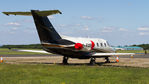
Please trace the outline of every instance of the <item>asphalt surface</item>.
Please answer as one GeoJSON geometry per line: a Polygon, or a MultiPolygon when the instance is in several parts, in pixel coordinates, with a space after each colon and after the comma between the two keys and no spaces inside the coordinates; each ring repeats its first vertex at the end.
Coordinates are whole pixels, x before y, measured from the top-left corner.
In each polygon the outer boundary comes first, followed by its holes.
{"type": "MultiPolygon", "coordinates": [[[[149,54],[144,54],[142,53],[138,54],[140,53],[136,54],[132,57],[135,58],[149,58],[149,54]]],[[[130,58],[132,56],[120,56],[118,57],[126,58],[130,58]]]]}
{"type": "MultiPolygon", "coordinates": [[[[62,63],[63,57],[59,55],[52,54],[46,55],[40,54],[42,55],[37,54],[39,55],[0,55],[1,56],[3,56],[3,60],[5,63],[14,64],[51,64],[49,65],[58,64],[63,65],[62,63]]],[[[105,59],[103,58],[96,59],[96,65],[103,66],[108,66],[129,67],[149,67],[149,54],[143,55],[145,54],[135,54],[133,58],[130,56],[119,56],[119,60],[118,64],[116,61],[116,57],[110,57],[110,61],[112,62],[108,63],[105,63],[105,59]]],[[[70,66],[73,65],[71,66],[78,65],[89,65],[90,61],[90,59],[73,59],[69,58],[68,62],[70,66]]]]}

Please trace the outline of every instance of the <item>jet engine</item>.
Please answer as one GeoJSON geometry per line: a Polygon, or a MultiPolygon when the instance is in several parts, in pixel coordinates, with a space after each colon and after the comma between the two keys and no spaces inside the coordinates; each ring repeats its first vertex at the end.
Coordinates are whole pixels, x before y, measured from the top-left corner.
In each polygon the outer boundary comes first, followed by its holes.
{"type": "Polygon", "coordinates": [[[76,50],[93,50],[93,49],[95,45],[93,41],[88,41],[90,42],[80,43],[76,43],[74,47],[75,47],[76,50]]]}

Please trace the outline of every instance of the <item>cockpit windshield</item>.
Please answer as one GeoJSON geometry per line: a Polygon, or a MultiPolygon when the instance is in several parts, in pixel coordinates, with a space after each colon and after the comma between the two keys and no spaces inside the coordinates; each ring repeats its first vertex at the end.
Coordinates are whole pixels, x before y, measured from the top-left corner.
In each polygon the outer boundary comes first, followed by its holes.
{"type": "Polygon", "coordinates": [[[107,40],[106,42],[109,47],[110,45],[108,41],[107,40]]]}

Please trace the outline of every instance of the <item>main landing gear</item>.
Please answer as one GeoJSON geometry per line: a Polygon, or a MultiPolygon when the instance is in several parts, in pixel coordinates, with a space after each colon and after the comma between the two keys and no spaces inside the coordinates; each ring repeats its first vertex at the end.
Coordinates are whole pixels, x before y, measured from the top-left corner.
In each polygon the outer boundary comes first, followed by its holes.
{"type": "MultiPolygon", "coordinates": [[[[69,57],[65,56],[63,58],[63,64],[66,65],[68,64],[68,58],[69,57]]],[[[91,65],[95,65],[96,64],[95,60],[97,59],[93,57],[91,57],[90,63],[91,65]]],[[[105,57],[106,60],[105,63],[110,63],[109,57],[105,57]]]]}
{"type": "MultiPolygon", "coordinates": [[[[97,60],[95,58],[91,57],[90,63],[91,65],[95,65],[96,64],[95,60],[97,60]]],[[[105,63],[110,63],[109,57],[105,57],[106,60],[105,63]]]]}
{"type": "Polygon", "coordinates": [[[95,58],[91,57],[90,64],[93,65],[96,63],[95,60],[95,58]]]}
{"type": "Polygon", "coordinates": [[[105,63],[110,63],[109,57],[105,57],[106,60],[105,63]]]}
{"type": "Polygon", "coordinates": [[[64,56],[63,59],[63,64],[66,65],[68,64],[68,57],[64,56]]]}

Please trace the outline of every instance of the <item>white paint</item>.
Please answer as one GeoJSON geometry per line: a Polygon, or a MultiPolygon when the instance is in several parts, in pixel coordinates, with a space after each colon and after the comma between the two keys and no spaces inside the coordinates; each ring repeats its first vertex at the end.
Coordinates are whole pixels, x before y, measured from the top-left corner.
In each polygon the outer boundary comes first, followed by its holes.
{"type": "Polygon", "coordinates": [[[20,51],[25,52],[29,52],[42,53],[49,53],[49,54],[51,53],[41,50],[17,50],[20,51]]]}

